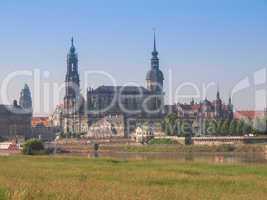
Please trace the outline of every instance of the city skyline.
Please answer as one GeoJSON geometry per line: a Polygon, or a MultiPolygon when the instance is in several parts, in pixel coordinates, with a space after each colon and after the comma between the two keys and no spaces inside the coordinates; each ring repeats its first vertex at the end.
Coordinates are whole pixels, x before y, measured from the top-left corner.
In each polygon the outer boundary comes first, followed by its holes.
{"type": "MultiPolygon", "coordinates": [[[[248,76],[251,87],[236,96],[233,100],[238,109],[255,109],[254,103],[256,91],[253,78],[255,72],[267,66],[266,47],[266,20],[267,15],[264,11],[267,5],[265,2],[253,3],[238,1],[234,2],[226,1],[219,3],[219,8],[211,1],[206,1],[202,4],[181,1],[177,3],[173,1],[167,2],[172,6],[171,10],[166,4],[160,3],[158,5],[140,2],[126,4],[117,0],[113,5],[109,3],[85,3],[79,0],[75,5],[67,2],[64,9],[54,8],[50,0],[37,6],[32,0],[25,3],[1,3],[5,11],[0,14],[0,18],[5,18],[2,25],[5,29],[1,30],[0,44],[4,47],[0,52],[3,57],[0,64],[2,70],[1,81],[10,73],[14,71],[40,69],[42,74],[48,75],[47,70],[50,74],[42,81],[51,83],[56,82],[63,84],[66,67],[66,54],[69,47],[69,39],[74,36],[79,56],[79,67],[81,75],[85,70],[102,70],[114,76],[120,85],[132,81],[144,86],[144,79],[146,71],[149,67],[149,61],[152,48],[152,26],[157,28],[158,45],[161,68],[164,72],[167,84],[170,80],[167,72],[172,71],[172,82],[173,88],[177,88],[181,83],[190,81],[201,88],[202,84],[215,83],[206,96],[214,100],[218,83],[223,100],[227,102],[230,91],[238,82],[248,76]],[[145,10],[137,14],[133,11],[141,7],[145,10]],[[123,12],[123,18],[121,13],[113,13],[112,9],[123,12]],[[86,12],[87,5],[91,9],[91,13],[86,12]],[[12,15],[11,10],[21,15],[12,15]],[[77,9],[80,13],[73,13],[73,9],[77,9]],[[51,18],[56,18],[52,22],[51,18]],[[143,17],[147,20],[142,21],[143,17]],[[68,15],[64,13],[72,13],[68,15]]],[[[19,78],[11,84],[12,91],[9,92],[10,102],[16,98],[22,84],[27,81],[32,88],[31,80],[19,78]]],[[[105,80],[97,79],[86,85],[95,87],[106,83],[105,80]]],[[[164,90],[168,93],[173,93],[172,89],[166,84],[164,90]]],[[[266,82],[258,88],[266,88],[266,82]]]]}

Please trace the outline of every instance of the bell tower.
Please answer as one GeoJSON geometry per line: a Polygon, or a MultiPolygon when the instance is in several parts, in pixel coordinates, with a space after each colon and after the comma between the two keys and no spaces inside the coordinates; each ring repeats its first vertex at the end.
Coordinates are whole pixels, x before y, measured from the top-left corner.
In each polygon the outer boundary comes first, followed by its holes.
{"type": "Polygon", "coordinates": [[[146,76],[147,89],[153,93],[158,94],[164,93],[163,92],[163,85],[164,77],[162,72],[159,68],[159,63],[158,52],[156,46],[156,39],[155,30],[154,33],[154,47],[152,53],[151,64],[151,68],[148,72],[146,76]]]}
{"type": "Polygon", "coordinates": [[[79,132],[79,121],[77,121],[79,118],[80,101],[80,82],[78,70],[78,57],[74,44],[74,40],[72,37],[71,42],[71,46],[67,56],[67,72],[65,78],[65,88],[64,107],[65,123],[64,128],[64,132],[79,132]]]}
{"type": "Polygon", "coordinates": [[[160,114],[162,112],[164,104],[164,97],[163,86],[164,76],[161,70],[160,69],[159,62],[158,53],[156,45],[156,38],[155,29],[154,32],[154,41],[152,54],[150,70],[147,72],[146,77],[146,83],[148,91],[151,93],[151,98],[149,102],[148,103],[148,107],[150,111],[155,111],[156,114],[160,114]]]}

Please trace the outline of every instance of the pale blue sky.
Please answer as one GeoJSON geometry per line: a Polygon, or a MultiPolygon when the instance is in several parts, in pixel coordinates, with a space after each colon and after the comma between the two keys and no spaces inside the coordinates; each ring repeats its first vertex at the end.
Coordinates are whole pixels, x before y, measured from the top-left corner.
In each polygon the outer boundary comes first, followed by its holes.
{"type": "MultiPolygon", "coordinates": [[[[1,82],[10,72],[18,70],[31,70],[37,68],[42,71],[50,71],[50,77],[44,81],[50,83],[54,82],[63,83],[66,70],[66,54],[70,44],[70,39],[73,35],[79,55],[80,74],[87,70],[103,70],[113,75],[120,85],[129,81],[134,81],[140,84],[144,84],[145,74],[149,68],[153,37],[152,28],[157,27],[158,50],[160,54],[161,66],[166,78],[165,89],[167,93],[172,92],[180,84],[185,81],[191,81],[199,86],[212,81],[218,83],[224,100],[226,100],[231,88],[240,80],[247,76],[252,77],[254,72],[267,66],[267,0],[223,0],[219,1],[213,0],[164,0],[160,1],[144,0],[127,1],[123,0],[90,1],[74,0],[45,0],[41,1],[31,0],[24,1],[18,0],[2,0],[0,4],[0,65],[1,71],[0,78],[1,82]],[[168,70],[172,70],[172,85],[174,89],[170,89],[169,82],[168,70]]],[[[253,87],[236,96],[234,102],[238,108],[247,109],[253,107],[253,87]]],[[[22,83],[29,82],[32,88],[31,81],[24,77],[12,82],[9,93],[10,99],[17,97],[22,83]]],[[[90,85],[98,86],[106,82],[99,78],[91,81],[90,85]]],[[[209,98],[215,97],[216,86],[208,94],[209,98]]],[[[266,88],[266,84],[260,87],[266,88]]]]}

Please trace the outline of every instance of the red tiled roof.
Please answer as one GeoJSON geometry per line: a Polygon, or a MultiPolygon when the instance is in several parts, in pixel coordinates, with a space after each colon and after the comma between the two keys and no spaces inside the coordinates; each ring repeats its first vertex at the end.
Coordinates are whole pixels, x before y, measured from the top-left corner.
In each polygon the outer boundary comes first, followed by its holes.
{"type": "Polygon", "coordinates": [[[263,111],[257,111],[249,110],[247,111],[236,111],[234,114],[234,118],[239,119],[245,119],[243,118],[250,119],[254,119],[258,117],[263,117],[265,116],[265,112],[263,111]]]}
{"type": "Polygon", "coordinates": [[[42,125],[46,127],[50,126],[49,125],[49,118],[47,117],[33,117],[32,120],[32,127],[36,127],[38,125],[42,125]]]}
{"type": "Polygon", "coordinates": [[[192,110],[197,111],[201,108],[201,104],[196,104],[192,105],[192,110]]]}

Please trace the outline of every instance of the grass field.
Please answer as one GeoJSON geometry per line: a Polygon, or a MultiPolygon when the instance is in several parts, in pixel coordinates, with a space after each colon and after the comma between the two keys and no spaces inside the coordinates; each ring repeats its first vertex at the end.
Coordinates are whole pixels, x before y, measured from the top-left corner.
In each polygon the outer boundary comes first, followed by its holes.
{"type": "Polygon", "coordinates": [[[221,199],[238,199],[243,200],[247,199],[262,200],[267,198],[267,167],[262,165],[252,166],[238,165],[234,166],[230,165],[218,165],[203,163],[181,163],[174,161],[157,161],[153,160],[125,161],[106,159],[66,158],[11,156],[13,157],[0,157],[0,199],[13,199],[18,200],[23,199],[27,200],[36,199],[40,200],[45,199],[84,199],[101,200],[105,199],[112,200],[124,199],[129,200],[133,199],[148,200],[195,199],[212,199],[216,200],[221,199]]]}

